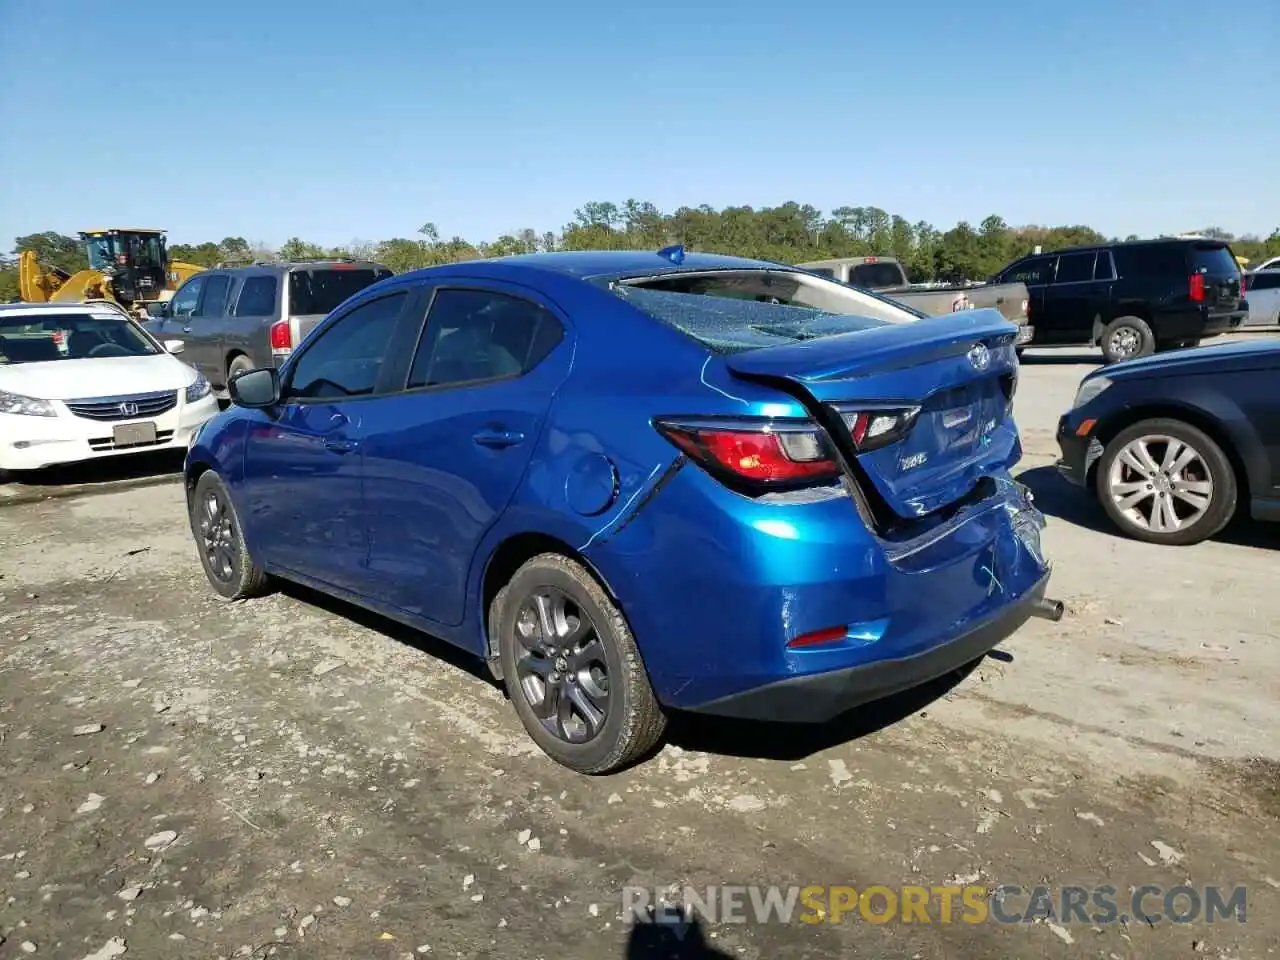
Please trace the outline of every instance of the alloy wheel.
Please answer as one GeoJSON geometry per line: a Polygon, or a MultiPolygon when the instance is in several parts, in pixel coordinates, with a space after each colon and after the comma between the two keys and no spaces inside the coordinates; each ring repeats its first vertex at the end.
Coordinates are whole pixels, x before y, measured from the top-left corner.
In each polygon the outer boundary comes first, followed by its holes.
{"type": "Polygon", "coordinates": [[[1110,340],[1112,354],[1119,358],[1129,358],[1135,356],[1140,350],[1142,338],[1138,331],[1128,326],[1122,326],[1112,332],[1110,340]]]}
{"type": "Polygon", "coordinates": [[[199,523],[204,557],[209,570],[220,582],[229,583],[236,575],[238,559],[238,546],[234,532],[232,514],[223,496],[216,490],[208,490],[203,499],[199,523]]]}
{"type": "Polygon", "coordinates": [[[515,627],[520,648],[516,668],[520,689],[537,719],[548,732],[569,743],[586,743],[599,734],[608,716],[610,693],[609,678],[604,647],[591,620],[572,598],[556,588],[544,587],[528,598],[517,613],[515,627]]]}
{"type": "Polygon", "coordinates": [[[1184,529],[1199,521],[1211,507],[1214,494],[1213,476],[1200,452],[1184,441],[1170,436],[1153,435],[1135,438],[1123,447],[1112,463],[1107,480],[1107,493],[1118,512],[1136,527],[1156,533],[1168,533],[1184,529]]]}

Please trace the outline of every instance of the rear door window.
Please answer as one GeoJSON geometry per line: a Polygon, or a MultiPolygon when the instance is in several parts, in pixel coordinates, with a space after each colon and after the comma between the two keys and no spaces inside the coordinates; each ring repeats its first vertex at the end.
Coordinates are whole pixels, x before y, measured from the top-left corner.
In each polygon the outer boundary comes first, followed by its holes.
{"type": "Polygon", "coordinates": [[[383,268],[332,266],[294,270],[289,275],[289,308],[292,316],[315,315],[326,315],[350,297],[376,282],[392,275],[390,270],[383,268]]]}
{"type": "Polygon", "coordinates": [[[1114,249],[1116,263],[1120,276],[1128,278],[1135,277],[1152,277],[1156,278],[1185,277],[1187,270],[1186,252],[1182,244],[1148,244],[1129,247],[1119,246],[1114,249]]]}
{"type": "Polygon", "coordinates": [[[442,289],[435,294],[427,315],[426,325],[411,368],[408,384],[409,389],[497,380],[520,375],[534,369],[563,339],[563,329],[558,319],[543,307],[530,301],[491,291],[460,289],[442,289]]]}
{"type": "Polygon", "coordinates": [[[1095,253],[1088,253],[1064,254],[1060,256],[1055,280],[1056,284],[1074,283],[1093,280],[1095,253]]]}
{"type": "Polygon", "coordinates": [[[296,400],[345,398],[369,395],[373,393],[406,300],[406,294],[402,292],[375,299],[357,306],[320,333],[298,358],[290,373],[287,399],[296,400]]]}
{"type": "Polygon", "coordinates": [[[266,275],[247,277],[243,283],[233,313],[239,317],[264,317],[274,315],[278,289],[278,282],[276,276],[266,275]]]}
{"type": "Polygon", "coordinates": [[[1274,289],[1280,289],[1280,271],[1272,270],[1265,270],[1249,275],[1247,283],[1250,290],[1260,291],[1274,289]]]}
{"type": "Polygon", "coordinates": [[[1115,279],[1115,275],[1113,263],[1110,252],[1106,250],[1098,251],[1094,269],[1094,280],[1101,281],[1107,281],[1115,279]]]}

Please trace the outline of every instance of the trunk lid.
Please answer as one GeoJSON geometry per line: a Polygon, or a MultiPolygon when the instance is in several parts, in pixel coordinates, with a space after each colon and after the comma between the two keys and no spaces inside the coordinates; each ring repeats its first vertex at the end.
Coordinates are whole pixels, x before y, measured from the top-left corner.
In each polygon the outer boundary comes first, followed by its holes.
{"type": "Polygon", "coordinates": [[[984,475],[1007,465],[1019,442],[1010,415],[1017,375],[1016,328],[991,308],[747,351],[725,357],[726,366],[739,377],[773,383],[800,397],[861,471],[890,509],[902,519],[917,517],[962,499],[984,475]],[[916,409],[912,425],[900,439],[879,448],[857,452],[845,418],[851,410],[916,409]]]}

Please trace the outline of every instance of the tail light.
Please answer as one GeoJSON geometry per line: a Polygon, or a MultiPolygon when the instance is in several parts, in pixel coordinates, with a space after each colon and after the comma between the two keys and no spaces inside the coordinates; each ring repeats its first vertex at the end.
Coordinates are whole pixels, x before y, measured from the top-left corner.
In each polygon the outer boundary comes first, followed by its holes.
{"type": "Polygon", "coordinates": [[[1189,296],[1192,302],[1200,303],[1205,300],[1205,278],[1203,274],[1197,273],[1189,275],[1189,296]]]}
{"type": "Polygon", "coordinates": [[[909,433],[920,413],[919,406],[872,409],[838,405],[836,409],[846,426],[857,453],[866,453],[899,441],[909,433]]]}
{"type": "Polygon", "coordinates": [[[292,349],[292,330],[288,320],[281,320],[272,324],[270,328],[270,343],[273,354],[288,354],[292,349]]]}
{"type": "Polygon", "coordinates": [[[1240,297],[1244,297],[1247,291],[1247,279],[1245,274],[1241,272],[1239,283],[1239,293],[1240,297]]]}
{"type": "Polygon", "coordinates": [[[710,473],[731,484],[747,483],[766,488],[807,486],[835,479],[841,471],[827,444],[825,433],[813,422],[805,420],[784,421],[755,419],[719,418],[695,419],[667,418],[655,422],[656,428],[677,447],[710,473]]]}

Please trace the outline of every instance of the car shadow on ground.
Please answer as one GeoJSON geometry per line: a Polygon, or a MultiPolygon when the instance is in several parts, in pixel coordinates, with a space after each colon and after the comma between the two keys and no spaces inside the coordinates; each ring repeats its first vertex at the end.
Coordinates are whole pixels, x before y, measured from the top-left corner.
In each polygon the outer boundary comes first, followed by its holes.
{"type": "MultiPolygon", "coordinates": [[[[1046,515],[1104,535],[1126,539],[1115,527],[1094,496],[1064,479],[1055,467],[1043,466],[1029,469],[1018,474],[1017,479],[1032,491],[1036,506],[1046,515]]],[[[1248,517],[1246,504],[1240,514],[1220,533],[1212,539],[1216,542],[1263,549],[1280,550],[1280,525],[1257,522],[1248,517]]]]}
{"type": "Polygon", "coordinates": [[[623,956],[625,960],[716,960],[735,956],[711,946],[699,918],[681,908],[671,907],[660,915],[650,908],[644,918],[637,917],[630,930],[623,956]]]}
{"type": "MultiPolygon", "coordinates": [[[[851,710],[824,724],[799,724],[731,719],[670,711],[667,734],[648,756],[660,751],[665,743],[691,750],[729,756],[760,759],[799,760],[826,749],[875,733],[919,711],[923,716],[928,706],[962,682],[981,663],[980,659],[927,683],[851,710]]],[[[450,643],[346,601],[295,583],[281,582],[280,591],[294,599],[360,625],[447,664],[495,688],[506,696],[505,686],[494,679],[482,659],[450,643]]],[[[1007,652],[996,650],[987,655],[1007,662],[1013,658],[1007,652]]]]}
{"type": "Polygon", "coordinates": [[[1022,355],[1019,362],[1023,365],[1030,366],[1073,365],[1090,364],[1099,365],[1102,361],[1101,353],[1096,349],[1081,348],[1053,349],[1041,349],[1034,348],[1037,352],[1027,352],[1022,355]]]}
{"type": "Polygon", "coordinates": [[[105,484],[170,476],[181,472],[186,451],[167,450],[160,452],[111,457],[46,468],[42,470],[18,472],[12,475],[10,482],[3,485],[7,490],[18,493],[45,488],[57,488],[105,484]]]}

